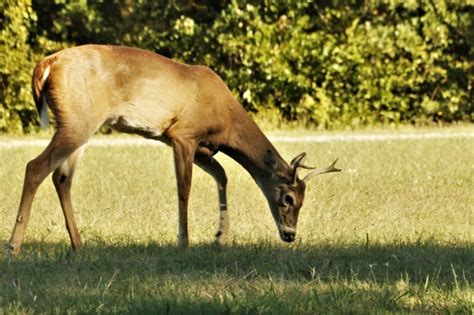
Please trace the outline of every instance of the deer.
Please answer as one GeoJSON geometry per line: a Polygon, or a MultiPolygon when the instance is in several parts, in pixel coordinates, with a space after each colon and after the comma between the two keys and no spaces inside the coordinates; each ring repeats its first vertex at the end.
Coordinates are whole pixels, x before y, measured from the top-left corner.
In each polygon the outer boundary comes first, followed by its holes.
{"type": "Polygon", "coordinates": [[[29,218],[35,193],[42,182],[50,174],[60,202],[73,251],[78,251],[82,245],[71,201],[71,186],[74,173],[88,140],[105,124],[120,132],[140,135],[146,138],[160,141],[172,147],[177,185],[179,222],[177,246],[185,248],[189,246],[188,233],[188,203],[194,164],[212,176],[217,184],[219,207],[219,228],[214,242],[219,245],[225,245],[229,232],[229,218],[227,214],[227,177],[224,169],[214,156],[219,151],[231,157],[249,173],[266,198],[281,239],[286,242],[294,242],[299,211],[303,203],[306,184],[314,175],[340,171],[335,165],[337,159],[328,167],[320,169],[304,165],[306,153],[299,154],[288,165],[220,77],[208,66],[181,63],[153,52],[131,47],[106,45],[83,45],[62,50],[46,57],[36,65],[32,78],[32,90],[41,125],[46,128],[49,124],[48,107],[54,116],[55,131],[50,142],[41,154],[27,163],[19,208],[11,238],[6,246],[13,257],[19,253],[29,218]],[[309,173],[301,180],[298,175],[299,169],[309,169],[309,173]]]}

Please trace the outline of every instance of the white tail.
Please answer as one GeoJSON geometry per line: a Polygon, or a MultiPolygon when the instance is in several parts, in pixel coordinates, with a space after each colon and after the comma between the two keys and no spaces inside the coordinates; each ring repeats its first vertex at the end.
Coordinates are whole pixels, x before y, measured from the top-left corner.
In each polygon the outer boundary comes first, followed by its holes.
{"type": "Polygon", "coordinates": [[[15,227],[8,246],[14,254],[19,252],[36,190],[47,175],[53,172],[53,179],[60,201],[73,248],[78,249],[82,244],[73,214],[70,193],[72,178],[85,144],[101,125],[106,124],[120,131],[137,134],[164,142],[173,147],[179,202],[179,246],[188,246],[187,213],[193,162],[214,177],[217,183],[220,208],[220,223],[216,241],[219,245],[225,243],[229,225],[227,213],[226,187],[227,179],[224,169],[212,156],[219,151],[229,155],[242,165],[256,181],[267,199],[282,239],[289,242],[295,239],[297,217],[304,198],[305,183],[297,177],[296,172],[301,160],[293,165],[287,164],[233,96],[223,81],[208,67],[182,64],[153,53],[133,48],[110,46],[87,45],[61,51],[46,58],[36,66],[32,79],[33,94],[42,124],[47,125],[46,102],[54,114],[56,122],[56,132],[47,148],[36,158],[27,164],[23,191],[15,227]]]}
{"type": "Polygon", "coordinates": [[[39,110],[40,126],[44,129],[46,129],[48,126],[49,122],[47,109],[48,107],[46,97],[43,95],[41,98],[41,104],[39,108],[37,109],[39,110]]]}

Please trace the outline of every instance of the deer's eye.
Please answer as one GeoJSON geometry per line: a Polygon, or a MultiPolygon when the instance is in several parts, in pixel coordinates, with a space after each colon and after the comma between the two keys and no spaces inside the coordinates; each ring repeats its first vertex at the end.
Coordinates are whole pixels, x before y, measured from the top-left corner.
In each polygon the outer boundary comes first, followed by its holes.
{"type": "Polygon", "coordinates": [[[294,197],[290,194],[286,194],[283,196],[283,200],[282,200],[284,205],[287,206],[294,206],[295,202],[294,197]]]}

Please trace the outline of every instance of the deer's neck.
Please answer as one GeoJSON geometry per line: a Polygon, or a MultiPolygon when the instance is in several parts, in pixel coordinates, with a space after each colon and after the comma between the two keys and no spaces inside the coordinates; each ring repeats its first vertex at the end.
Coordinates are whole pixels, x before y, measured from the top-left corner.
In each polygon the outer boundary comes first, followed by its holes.
{"type": "Polygon", "coordinates": [[[272,176],[265,163],[265,155],[267,151],[271,151],[277,159],[279,167],[282,171],[286,171],[289,167],[287,163],[283,160],[275,148],[247,113],[242,109],[242,113],[235,118],[232,124],[232,129],[226,145],[221,150],[240,164],[246,169],[261,188],[272,176]]]}

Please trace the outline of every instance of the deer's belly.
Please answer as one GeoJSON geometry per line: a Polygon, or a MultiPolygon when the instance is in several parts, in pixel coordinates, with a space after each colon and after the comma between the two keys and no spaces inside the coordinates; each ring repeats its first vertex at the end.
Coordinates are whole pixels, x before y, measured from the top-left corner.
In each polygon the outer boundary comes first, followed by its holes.
{"type": "Polygon", "coordinates": [[[168,128],[172,125],[175,120],[175,114],[166,108],[155,105],[157,104],[139,105],[132,103],[126,103],[119,106],[117,112],[106,121],[106,124],[115,129],[122,132],[129,133],[138,134],[148,138],[154,138],[159,139],[168,128]]]}

